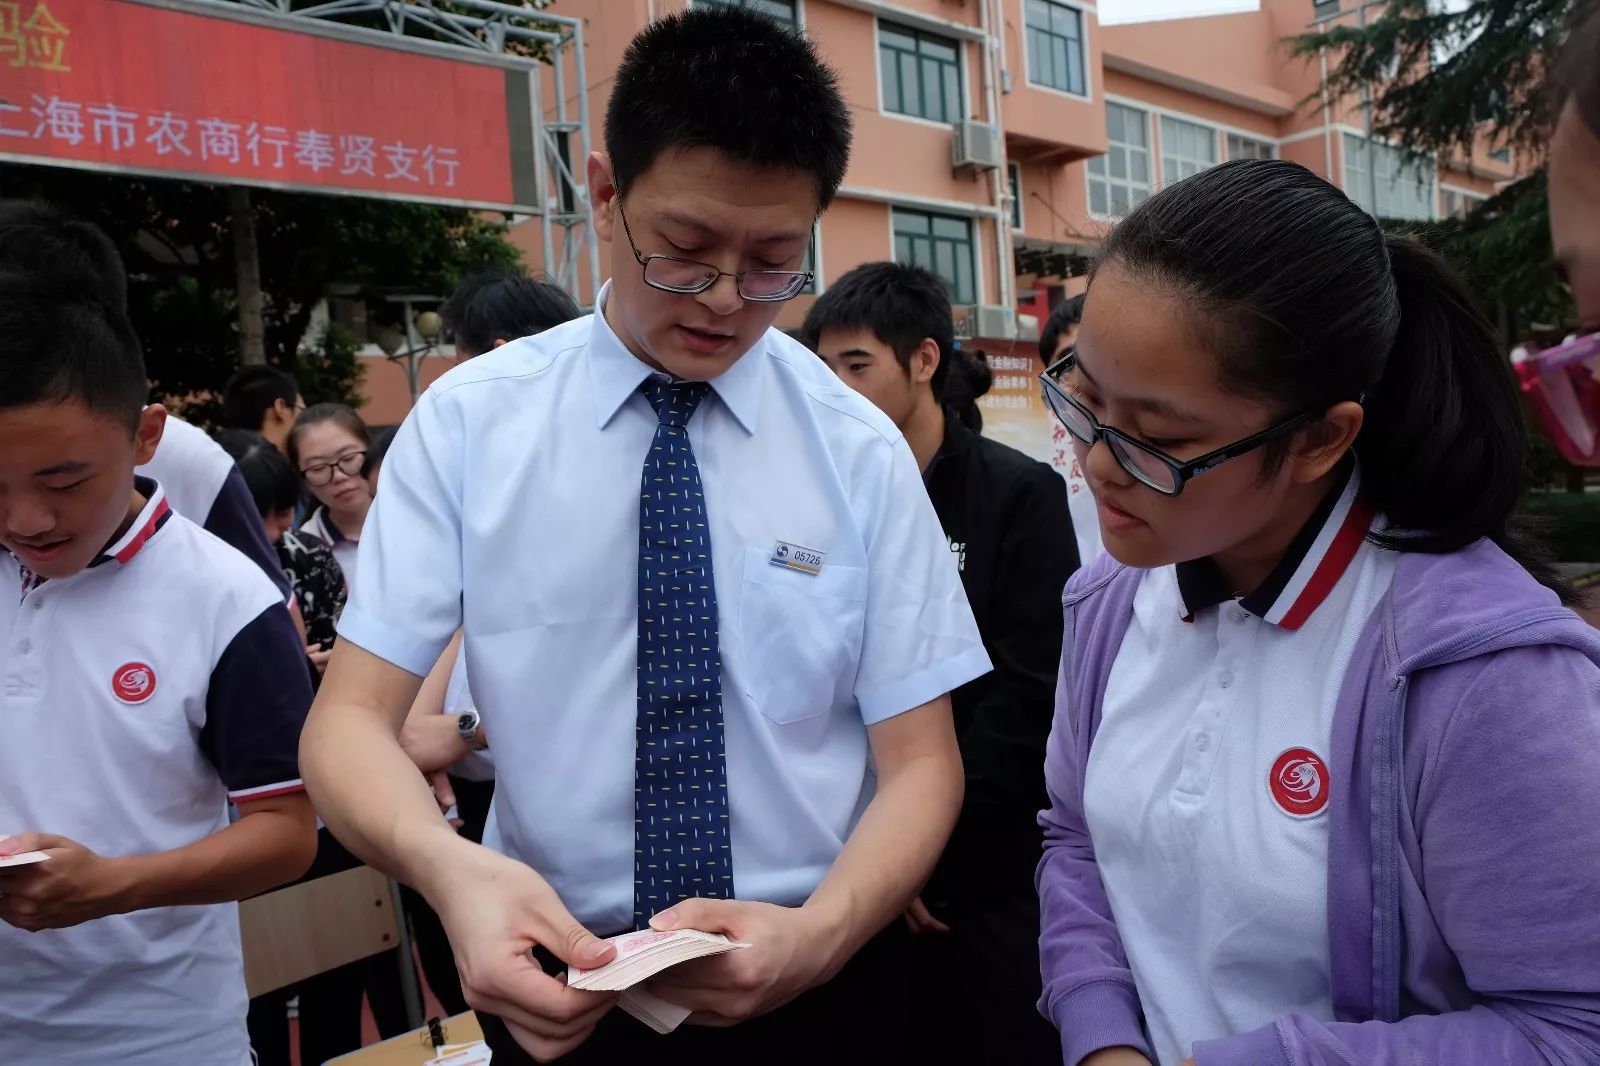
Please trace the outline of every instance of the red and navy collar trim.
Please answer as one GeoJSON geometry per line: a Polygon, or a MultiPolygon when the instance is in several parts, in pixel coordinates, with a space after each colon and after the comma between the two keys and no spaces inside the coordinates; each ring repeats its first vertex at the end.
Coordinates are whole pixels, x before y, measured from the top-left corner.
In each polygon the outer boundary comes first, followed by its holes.
{"type": "MultiPolygon", "coordinates": [[[[136,476],[134,482],[135,490],[146,499],[145,506],[125,533],[100,553],[89,565],[90,569],[109,562],[127,565],[173,514],[164,492],[153,479],[136,476]]],[[[18,562],[22,594],[25,598],[30,590],[43,584],[46,580],[18,562]]]]}
{"type": "MultiPolygon", "coordinates": [[[[1326,599],[1354,559],[1376,516],[1375,508],[1360,493],[1360,474],[1352,464],[1343,485],[1331,491],[1297,536],[1263,585],[1237,600],[1245,611],[1285,630],[1297,631],[1326,599]]],[[[1176,568],[1182,616],[1191,622],[1198,612],[1234,599],[1213,562],[1206,558],[1178,564],[1176,568]]]]}
{"type": "Polygon", "coordinates": [[[173,515],[164,491],[154,480],[143,477],[135,477],[135,490],[145,497],[147,503],[124,534],[105,549],[89,566],[93,567],[110,562],[127,565],[173,515]]]}

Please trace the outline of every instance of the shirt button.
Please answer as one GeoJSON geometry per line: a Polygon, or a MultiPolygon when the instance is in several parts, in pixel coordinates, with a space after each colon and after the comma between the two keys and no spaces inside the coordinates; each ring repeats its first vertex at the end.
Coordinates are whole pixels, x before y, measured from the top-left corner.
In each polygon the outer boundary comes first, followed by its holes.
{"type": "Polygon", "coordinates": [[[33,607],[36,611],[42,609],[44,605],[42,598],[34,598],[33,607]]]}
{"type": "Polygon", "coordinates": [[[31,641],[25,639],[18,644],[17,649],[20,654],[28,654],[31,650],[31,641]]]}
{"type": "Polygon", "coordinates": [[[1248,611],[1241,608],[1236,608],[1233,614],[1234,621],[1241,624],[1247,622],[1251,617],[1248,611]]]}
{"type": "Polygon", "coordinates": [[[1223,689],[1229,688],[1233,684],[1234,678],[1234,673],[1230,670],[1223,670],[1218,676],[1218,684],[1223,689]]]}
{"type": "Polygon", "coordinates": [[[1209,734],[1202,733],[1196,736],[1195,745],[1200,752],[1207,752],[1210,746],[1209,734]]]}

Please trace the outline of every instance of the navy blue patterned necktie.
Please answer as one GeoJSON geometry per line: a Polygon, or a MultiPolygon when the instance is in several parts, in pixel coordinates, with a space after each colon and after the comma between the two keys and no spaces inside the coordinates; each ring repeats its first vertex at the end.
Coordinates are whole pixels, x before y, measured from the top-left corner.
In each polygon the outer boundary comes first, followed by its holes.
{"type": "Polygon", "coordinates": [[[639,387],[658,414],[658,426],[642,472],[638,599],[634,927],[643,929],[653,915],[691,897],[732,898],[733,890],[717,614],[709,528],[701,480],[686,425],[710,387],[705,383],[669,381],[653,376],[639,387]]]}

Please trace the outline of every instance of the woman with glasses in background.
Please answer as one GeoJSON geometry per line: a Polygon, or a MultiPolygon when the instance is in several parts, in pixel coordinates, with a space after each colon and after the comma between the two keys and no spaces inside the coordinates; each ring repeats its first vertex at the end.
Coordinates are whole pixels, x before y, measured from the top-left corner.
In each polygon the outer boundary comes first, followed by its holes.
{"type": "Polygon", "coordinates": [[[372,502],[372,489],[363,474],[372,434],[355,410],[343,404],[319,403],[300,413],[287,441],[290,462],[319,504],[300,529],[319,538],[331,548],[344,574],[348,586],[356,582],[357,551],[363,525],[372,502]]]}

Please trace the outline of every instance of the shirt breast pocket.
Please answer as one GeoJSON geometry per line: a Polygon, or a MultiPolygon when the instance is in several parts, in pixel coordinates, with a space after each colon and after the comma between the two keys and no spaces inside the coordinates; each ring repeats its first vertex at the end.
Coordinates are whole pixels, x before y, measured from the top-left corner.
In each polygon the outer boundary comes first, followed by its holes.
{"type": "Polygon", "coordinates": [[[795,723],[823,714],[837,704],[852,700],[864,629],[868,575],[865,569],[824,564],[819,573],[812,575],[772,564],[771,549],[746,548],[738,623],[741,656],[740,671],[747,696],[766,718],[779,724],[795,723]]]}

